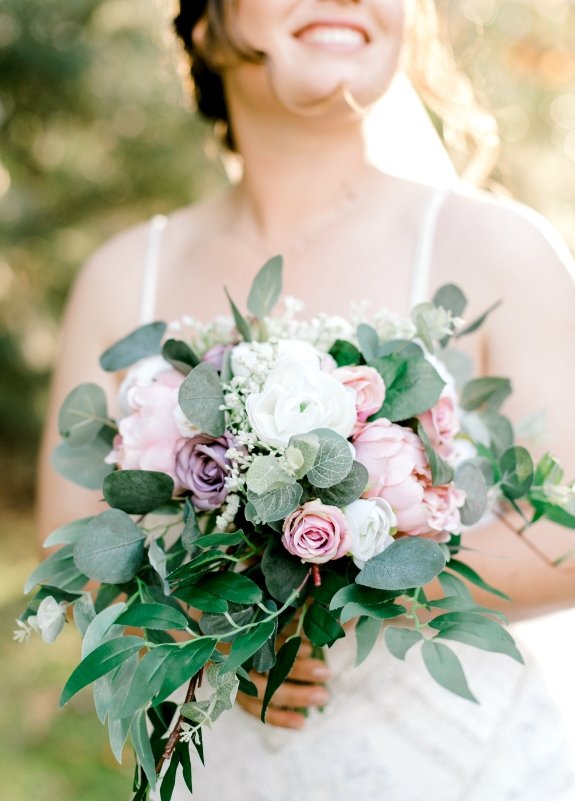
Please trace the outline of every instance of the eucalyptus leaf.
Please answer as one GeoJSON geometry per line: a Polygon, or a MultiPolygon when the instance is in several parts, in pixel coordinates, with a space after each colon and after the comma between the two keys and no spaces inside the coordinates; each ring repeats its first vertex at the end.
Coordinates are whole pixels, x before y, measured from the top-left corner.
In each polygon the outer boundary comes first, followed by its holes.
{"type": "Polygon", "coordinates": [[[329,605],[330,610],[335,610],[343,607],[350,603],[369,605],[375,605],[388,602],[394,600],[397,596],[397,592],[385,592],[381,590],[353,583],[343,587],[334,594],[329,605]]]}
{"type": "Polygon", "coordinates": [[[142,532],[126,513],[113,509],[101,513],[88,524],[82,536],[74,546],[74,561],[78,569],[93,579],[110,584],[121,584],[133,579],[144,559],[144,546],[145,538],[142,532]]]}
{"type": "Polygon", "coordinates": [[[59,545],[74,544],[79,538],[83,532],[86,526],[94,517],[90,516],[73,521],[58,528],[49,535],[43,544],[44,549],[59,545]]]}
{"type": "Polygon", "coordinates": [[[393,422],[403,421],[416,416],[432,408],[439,398],[445,383],[433,365],[422,357],[411,356],[407,357],[394,353],[378,359],[373,365],[378,370],[384,381],[386,388],[386,396],[381,410],[371,417],[371,420],[383,417],[393,422]]]}
{"type": "Polygon", "coordinates": [[[500,486],[502,491],[505,496],[511,499],[517,499],[525,496],[531,487],[533,481],[534,467],[531,456],[525,448],[520,446],[516,446],[508,449],[502,455],[499,461],[499,465],[501,472],[501,479],[500,486]]]}
{"type": "Polygon", "coordinates": [[[89,578],[75,565],[73,554],[73,544],[62,546],[58,551],[51,554],[39,565],[35,569],[28,578],[24,586],[24,593],[29,593],[37,584],[54,586],[66,591],[77,591],[83,589],[89,578]]]}
{"type": "Polygon", "coordinates": [[[303,491],[301,485],[294,483],[295,484],[286,485],[265,493],[260,496],[253,493],[248,493],[248,499],[253,505],[260,520],[265,523],[273,522],[278,520],[282,520],[286,517],[298,507],[303,491]]]}
{"type": "Polygon", "coordinates": [[[383,601],[378,603],[369,604],[354,602],[347,603],[342,610],[340,619],[343,625],[356,617],[365,616],[380,620],[390,619],[402,615],[406,612],[406,608],[400,605],[383,601]]]}
{"type": "Polygon", "coordinates": [[[490,446],[497,457],[514,444],[514,433],[512,425],[508,418],[502,415],[492,411],[485,411],[479,415],[480,419],[486,427],[489,435],[490,442],[490,446]]]}
{"type": "Polygon", "coordinates": [[[246,342],[251,342],[253,338],[250,324],[248,322],[241,313],[233,301],[226,287],[225,292],[228,299],[237,330],[246,342]]]}
{"type": "Polygon", "coordinates": [[[195,367],[200,363],[200,359],[186,343],[180,340],[170,339],[164,343],[162,350],[162,356],[176,369],[183,374],[186,375],[195,367]]]}
{"type": "Polygon", "coordinates": [[[350,471],[354,460],[352,451],[346,439],[330,429],[315,429],[312,433],[319,438],[319,448],[316,455],[313,466],[307,473],[307,478],[313,486],[320,488],[328,488],[340,483],[346,478],[350,471]]]}
{"type": "Polygon", "coordinates": [[[202,535],[202,533],[199,527],[195,510],[190,500],[186,499],[184,510],[184,526],[181,537],[182,544],[186,551],[191,553],[194,551],[197,539],[202,535]]]}
{"type": "Polygon", "coordinates": [[[460,464],[457,469],[455,475],[455,485],[465,492],[466,498],[464,505],[460,510],[460,516],[461,520],[464,525],[472,525],[480,521],[487,509],[488,501],[487,490],[484,477],[480,468],[472,462],[467,461],[460,464]]]}
{"type": "Polygon", "coordinates": [[[60,698],[60,707],[64,706],[75,694],[89,684],[117,667],[145,645],[145,641],[141,637],[131,636],[123,636],[102,643],[80,662],[67,681],[60,698]]]}
{"type": "Polygon", "coordinates": [[[86,383],[78,386],[67,395],[59,411],[58,420],[59,433],[69,444],[74,446],[90,444],[97,438],[102,427],[108,424],[106,396],[102,388],[92,383],[86,383]]]}
{"type": "Polygon", "coordinates": [[[300,451],[303,459],[301,466],[296,473],[296,478],[299,479],[303,477],[313,465],[315,461],[320,445],[320,441],[316,434],[312,432],[308,433],[294,435],[290,438],[287,449],[294,448],[300,451]]]}
{"type": "Polygon", "coordinates": [[[89,625],[96,616],[96,613],[92,597],[87,591],[73,604],[73,611],[74,621],[82,637],[84,636],[89,625]]]}
{"type": "Polygon", "coordinates": [[[186,603],[193,608],[210,613],[225,614],[228,610],[228,602],[224,599],[194,585],[190,586],[178,588],[174,593],[175,596],[186,603]]]}
{"type": "Polygon", "coordinates": [[[268,492],[275,490],[284,486],[296,483],[295,478],[286,473],[279,461],[275,456],[267,455],[258,455],[253,460],[246,474],[246,484],[249,491],[261,496],[268,492]]]}
{"type": "Polygon", "coordinates": [[[517,648],[512,637],[493,621],[488,621],[478,616],[478,621],[470,621],[449,623],[445,621],[441,622],[439,618],[429,624],[438,630],[437,638],[460,642],[484,650],[509,656],[521,664],[525,663],[523,657],[517,648]],[[492,627],[487,626],[484,622],[491,623],[492,627]],[[503,637],[500,632],[508,635],[503,637]]]}
{"type": "Polygon", "coordinates": [[[467,298],[459,287],[451,283],[442,286],[437,290],[433,298],[433,304],[442,307],[446,310],[451,312],[452,316],[457,317],[462,317],[467,305],[467,298]]]}
{"type": "Polygon", "coordinates": [[[435,641],[425,640],[422,647],[422,653],[425,665],[431,676],[443,687],[461,697],[476,703],[479,703],[469,688],[459,657],[449,648],[435,641]]]}
{"type": "Polygon", "coordinates": [[[506,378],[496,377],[484,377],[470,380],[463,388],[461,395],[460,402],[463,409],[467,411],[472,411],[485,406],[492,411],[498,411],[501,405],[510,394],[512,390],[510,381],[506,378]]]}
{"type": "Polygon", "coordinates": [[[356,647],[356,655],[355,666],[357,667],[365,661],[373,649],[377,641],[382,626],[381,621],[370,617],[365,616],[360,617],[355,627],[356,647]]]}
{"type": "Polygon", "coordinates": [[[400,660],[404,660],[407,653],[413,646],[419,642],[423,641],[423,637],[421,633],[412,629],[393,626],[388,626],[385,630],[385,642],[391,654],[400,660]]]}
{"type": "Polygon", "coordinates": [[[123,369],[146,357],[158,355],[161,351],[161,344],[166,328],[166,324],[162,322],[153,322],[140,327],[116,343],[105,351],[100,358],[100,364],[103,370],[111,372],[123,369]]]}
{"type": "Polygon", "coordinates": [[[322,502],[329,505],[333,505],[341,508],[347,506],[360,497],[366,488],[369,480],[369,475],[367,470],[361,463],[354,461],[350,470],[346,477],[340,482],[328,488],[324,488],[319,490],[318,494],[322,502]]]}
{"type": "Polygon", "coordinates": [[[202,362],[192,370],[180,386],[178,398],[180,407],[188,419],[202,432],[214,437],[221,437],[225,431],[225,413],[220,407],[225,403],[221,380],[216,370],[210,363],[202,362]]]}
{"type": "Polygon", "coordinates": [[[361,352],[365,360],[368,364],[374,361],[378,358],[380,345],[379,340],[379,335],[372,326],[363,323],[358,325],[356,335],[361,352]]]}
{"type": "Polygon", "coordinates": [[[109,440],[101,430],[97,438],[88,444],[73,446],[65,441],[61,443],[52,451],[50,459],[52,465],[59,474],[71,481],[83,487],[94,490],[100,490],[105,477],[114,470],[114,466],[105,462],[106,457],[110,454],[111,448],[109,440]]]}
{"type": "Polygon", "coordinates": [[[282,285],[282,274],[283,260],[281,256],[275,256],[268,261],[259,271],[255,277],[249,292],[247,303],[248,309],[257,319],[261,320],[265,317],[268,316],[280,297],[282,285]]]}
{"type": "Polygon", "coordinates": [[[368,560],[356,578],[356,583],[366,586],[384,590],[403,590],[422,586],[428,583],[445,568],[445,558],[441,549],[436,543],[431,540],[414,537],[403,537],[392,544],[381,553],[368,560]]]}
{"type": "Polygon", "coordinates": [[[112,508],[119,509],[129,514],[136,514],[143,515],[151,512],[162,504],[167,503],[171,500],[174,490],[174,482],[172,478],[163,472],[140,470],[120,470],[106,476],[103,483],[103,494],[106,501],[112,508]]]}

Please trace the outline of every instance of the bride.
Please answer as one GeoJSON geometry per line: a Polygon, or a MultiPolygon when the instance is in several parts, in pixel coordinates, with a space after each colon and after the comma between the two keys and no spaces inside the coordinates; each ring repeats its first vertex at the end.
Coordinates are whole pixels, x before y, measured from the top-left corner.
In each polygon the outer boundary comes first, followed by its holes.
{"type": "MultiPolygon", "coordinates": [[[[507,409],[516,422],[543,408],[549,410],[547,447],[561,458],[568,474],[575,475],[573,395],[574,388],[575,296],[566,249],[534,213],[449,180],[449,171],[440,166],[429,180],[408,179],[395,162],[403,146],[407,167],[436,167],[445,155],[435,144],[421,154],[416,149],[433,138],[424,117],[398,114],[399,105],[384,97],[398,71],[404,68],[444,108],[456,105],[448,87],[430,86],[434,60],[441,59],[431,0],[182,0],[176,28],[189,54],[199,109],[216,122],[229,149],[241,163],[242,177],[223,195],[129,230],[101,247],[79,276],[67,309],[43,450],[39,500],[43,532],[100,508],[97,496],[59,479],[47,464],[57,437],[56,412],[67,391],[80,382],[96,381],[114,395],[114,380],[98,370],[98,355],[141,322],[192,315],[205,321],[225,311],[223,285],[237,298],[245,297],[256,270],[274,253],[285,256],[285,293],[304,299],[307,313],[348,314],[351,302],[366,300],[403,314],[445,282],[456,282],[472,300],[471,318],[500,298],[505,301],[481,334],[469,338],[467,349],[481,373],[511,375],[515,390],[507,409]],[[368,160],[367,129],[377,109],[385,130],[376,148],[387,161],[383,172],[368,160]]],[[[259,721],[260,701],[245,697],[206,737],[207,766],[194,769],[195,796],[201,801],[341,801],[356,798],[378,801],[547,799],[561,801],[575,798],[575,784],[554,713],[534,669],[512,665],[493,655],[469,650],[463,657],[483,706],[476,708],[431,684],[415,662],[391,660],[383,645],[356,671],[349,637],[334,646],[325,665],[303,647],[291,677],[277,693],[265,728],[259,721]]],[[[568,606],[575,598],[574,579],[548,565],[499,522],[469,534],[474,549],[465,558],[481,575],[514,598],[506,612],[515,620],[568,606]]],[[[552,558],[569,549],[564,533],[541,523],[535,536],[552,558]]],[[[488,604],[490,598],[477,591],[478,602],[488,604]]],[[[177,799],[190,797],[182,784],[177,799]]]]}

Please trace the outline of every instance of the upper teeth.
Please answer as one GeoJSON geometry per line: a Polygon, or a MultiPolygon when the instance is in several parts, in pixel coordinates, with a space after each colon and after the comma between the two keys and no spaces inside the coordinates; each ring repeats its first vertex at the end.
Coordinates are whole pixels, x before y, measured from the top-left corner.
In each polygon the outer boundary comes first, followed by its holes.
{"type": "Polygon", "coordinates": [[[362,33],[358,30],[350,27],[320,26],[314,26],[303,31],[302,37],[307,41],[312,42],[332,44],[361,44],[365,41],[362,33]]]}

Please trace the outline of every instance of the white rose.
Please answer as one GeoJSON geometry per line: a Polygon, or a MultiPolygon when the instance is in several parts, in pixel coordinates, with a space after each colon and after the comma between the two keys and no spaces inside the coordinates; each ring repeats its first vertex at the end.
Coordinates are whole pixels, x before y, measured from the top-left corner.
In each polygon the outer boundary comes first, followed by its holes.
{"type": "Polygon", "coordinates": [[[65,622],[65,613],[66,605],[64,602],[58,603],[53,596],[48,596],[41,601],[36,615],[28,618],[28,624],[36,631],[40,633],[43,641],[50,644],[53,643],[62,630],[65,622]]]}
{"type": "Polygon", "coordinates": [[[305,362],[317,366],[324,355],[309,343],[297,340],[279,339],[275,347],[277,356],[274,361],[274,346],[271,342],[257,343],[249,343],[243,342],[234,347],[231,354],[231,367],[233,376],[249,377],[263,361],[279,363],[287,359],[305,362]]]}
{"type": "Polygon", "coordinates": [[[286,447],[292,435],[306,433],[318,428],[329,428],[346,438],[351,435],[356,422],[355,391],[342,385],[336,378],[307,362],[286,359],[277,364],[268,377],[262,391],[249,396],[246,405],[248,416],[254,432],[261,441],[277,447],[286,447]]]}
{"type": "Polygon", "coordinates": [[[352,554],[354,563],[361,569],[369,559],[385,550],[394,540],[390,533],[397,525],[397,518],[390,505],[387,501],[381,498],[359,499],[346,507],[345,514],[350,524],[351,544],[350,550],[352,554]]]}
{"type": "Polygon", "coordinates": [[[119,401],[122,412],[127,415],[135,411],[137,407],[133,401],[133,394],[138,389],[150,386],[160,374],[168,370],[172,369],[172,365],[161,356],[155,356],[140,360],[129,369],[126,376],[120,385],[119,394],[119,401]]]}

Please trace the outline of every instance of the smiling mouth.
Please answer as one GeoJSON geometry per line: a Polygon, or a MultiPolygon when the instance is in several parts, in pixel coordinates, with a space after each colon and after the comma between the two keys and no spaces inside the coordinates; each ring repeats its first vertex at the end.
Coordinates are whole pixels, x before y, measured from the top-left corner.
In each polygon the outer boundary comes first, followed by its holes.
{"type": "Polygon", "coordinates": [[[314,23],[304,27],[294,34],[295,38],[304,44],[323,49],[342,51],[349,51],[359,49],[369,43],[369,37],[363,29],[355,25],[336,23],[314,23]]]}

